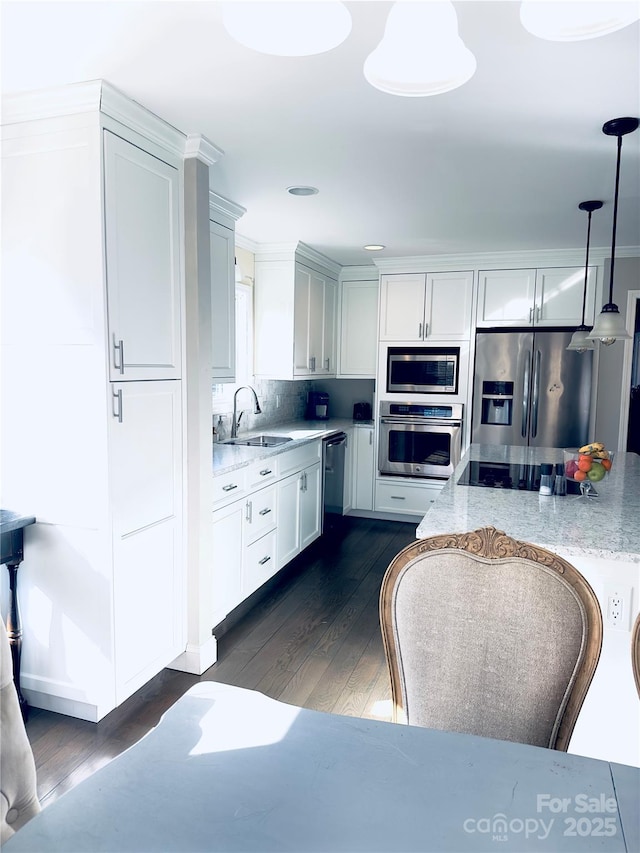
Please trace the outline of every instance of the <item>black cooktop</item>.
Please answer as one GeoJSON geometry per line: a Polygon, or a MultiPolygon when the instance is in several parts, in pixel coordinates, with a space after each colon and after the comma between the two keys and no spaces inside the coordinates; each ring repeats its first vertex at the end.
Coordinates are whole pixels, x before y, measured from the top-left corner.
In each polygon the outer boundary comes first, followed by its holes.
{"type": "MultiPolygon", "coordinates": [[[[465,468],[457,482],[459,485],[463,485],[512,490],[539,491],[540,483],[540,466],[536,465],[493,462],[470,461],[465,468]]],[[[571,481],[567,481],[567,494],[579,493],[579,485],[571,481]]]]}

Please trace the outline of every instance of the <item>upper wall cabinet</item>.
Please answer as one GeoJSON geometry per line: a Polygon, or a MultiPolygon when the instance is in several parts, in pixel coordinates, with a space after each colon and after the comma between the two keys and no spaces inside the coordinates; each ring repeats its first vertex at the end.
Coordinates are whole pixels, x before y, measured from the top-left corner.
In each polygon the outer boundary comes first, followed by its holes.
{"type": "Polygon", "coordinates": [[[213,382],[235,382],[236,371],[235,308],[235,222],[246,210],[223,197],[209,191],[209,211],[211,294],[212,373],[213,382]]]}
{"type": "Polygon", "coordinates": [[[277,379],[291,379],[336,376],[336,304],[338,265],[299,242],[293,249],[257,253],[255,268],[255,375],[277,379]]]}
{"type": "Polygon", "coordinates": [[[338,376],[346,378],[375,378],[376,372],[377,345],[378,304],[379,281],[342,281],[341,286],[340,315],[340,342],[338,376]]]}
{"type": "MultiPolygon", "coordinates": [[[[585,272],[584,267],[562,267],[558,268],[480,271],[479,276],[477,327],[539,326],[576,326],[581,323],[585,272]]],[[[596,268],[590,266],[588,275],[585,324],[593,324],[595,306],[596,268]]]]}
{"type": "Polygon", "coordinates": [[[381,276],[380,303],[380,341],[392,341],[464,340],[469,339],[471,330],[473,294],[473,272],[444,272],[433,274],[389,274],[381,276]]]}

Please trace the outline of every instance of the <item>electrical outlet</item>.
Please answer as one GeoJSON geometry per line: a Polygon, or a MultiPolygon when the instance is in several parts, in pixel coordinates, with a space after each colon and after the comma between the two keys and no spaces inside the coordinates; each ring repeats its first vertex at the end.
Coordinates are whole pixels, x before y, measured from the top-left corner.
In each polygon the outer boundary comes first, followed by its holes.
{"type": "Polygon", "coordinates": [[[631,605],[631,586],[614,583],[607,583],[604,588],[605,610],[604,614],[605,620],[605,624],[613,628],[626,631],[630,630],[630,624],[629,620],[631,605]]]}

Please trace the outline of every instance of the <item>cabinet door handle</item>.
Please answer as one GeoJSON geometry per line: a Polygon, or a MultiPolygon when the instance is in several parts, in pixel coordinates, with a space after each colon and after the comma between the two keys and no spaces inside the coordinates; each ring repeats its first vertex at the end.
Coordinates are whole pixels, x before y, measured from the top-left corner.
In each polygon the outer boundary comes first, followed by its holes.
{"type": "Polygon", "coordinates": [[[238,487],[237,484],[229,484],[222,487],[222,490],[226,492],[236,489],[238,487]]]}
{"type": "Polygon", "coordinates": [[[325,368],[328,372],[330,368],[330,358],[326,358],[325,361],[325,368]]]}
{"type": "Polygon", "coordinates": [[[117,419],[119,423],[123,423],[122,388],[117,391],[113,391],[112,394],[114,402],[113,412],[113,416],[117,419]]]}
{"type": "Polygon", "coordinates": [[[529,310],[529,322],[531,323],[533,322],[533,318],[534,310],[533,305],[529,310]]]}
{"type": "Polygon", "coordinates": [[[536,322],[539,322],[541,318],[541,307],[542,306],[538,305],[536,307],[536,322]]]}
{"type": "Polygon", "coordinates": [[[247,522],[251,523],[252,519],[252,502],[247,500],[246,505],[245,518],[247,522]]]}
{"type": "Polygon", "coordinates": [[[429,325],[426,321],[424,324],[424,338],[426,339],[428,335],[428,325],[429,325]]]}
{"type": "Polygon", "coordinates": [[[300,490],[303,491],[303,492],[307,490],[307,477],[306,473],[302,473],[300,481],[300,490]]]}
{"type": "Polygon", "coordinates": [[[316,372],[316,358],[317,357],[313,356],[310,359],[310,368],[312,372],[316,372]]]}
{"type": "Polygon", "coordinates": [[[419,324],[418,338],[422,339],[422,331],[423,325],[421,321],[419,324]]]}
{"type": "Polygon", "coordinates": [[[266,476],[272,473],[272,469],[264,469],[259,472],[260,476],[266,476]]]}
{"type": "Polygon", "coordinates": [[[270,556],[265,556],[260,560],[258,561],[259,565],[263,565],[267,563],[271,558],[270,556]]]}
{"type": "Polygon", "coordinates": [[[119,370],[120,374],[124,374],[124,345],[122,339],[116,340],[115,334],[113,335],[114,363],[114,367],[119,370]]]}
{"type": "Polygon", "coordinates": [[[259,511],[259,515],[264,516],[270,513],[272,509],[267,507],[259,511]]]}

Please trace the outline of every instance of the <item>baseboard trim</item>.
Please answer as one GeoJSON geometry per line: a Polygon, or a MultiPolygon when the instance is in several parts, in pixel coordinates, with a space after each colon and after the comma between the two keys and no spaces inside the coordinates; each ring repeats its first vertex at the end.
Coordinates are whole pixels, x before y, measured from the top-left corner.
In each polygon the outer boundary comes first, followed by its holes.
{"type": "Polygon", "coordinates": [[[188,644],[186,650],[173,661],[167,665],[167,668],[185,672],[197,675],[201,675],[210,667],[217,662],[217,639],[213,635],[210,640],[199,646],[188,644]]]}

